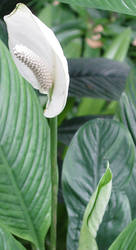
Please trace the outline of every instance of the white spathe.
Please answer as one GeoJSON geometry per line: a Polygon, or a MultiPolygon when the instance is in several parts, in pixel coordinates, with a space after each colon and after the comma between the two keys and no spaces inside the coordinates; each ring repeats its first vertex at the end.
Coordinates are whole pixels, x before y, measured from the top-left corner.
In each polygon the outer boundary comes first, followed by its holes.
{"type": "Polygon", "coordinates": [[[15,56],[14,52],[14,48],[19,45],[24,46],[32,51],[48,65],[48,69],[52,75],[53,83],[51,94],[50,98],[48,98],[48,102],[44,111],[44,115],[49,118],[54,117],[61,113],[65,106],[67,98],[68,93],[69,81],[68,67],[66,59],[64,55],[61,47],[57,39],[51,29],[44,24],[34,15],[31,12],[25,5],[20,3],[16,7],[14,11],[10,14],[4,17],[4,19],[7,25],[9,41],[9,46],[12,56],[17,67],[22,76],[36,89],[38,89],[42,92],[38,81],[35,75],[31,69],[23,63],[15,56]]]}

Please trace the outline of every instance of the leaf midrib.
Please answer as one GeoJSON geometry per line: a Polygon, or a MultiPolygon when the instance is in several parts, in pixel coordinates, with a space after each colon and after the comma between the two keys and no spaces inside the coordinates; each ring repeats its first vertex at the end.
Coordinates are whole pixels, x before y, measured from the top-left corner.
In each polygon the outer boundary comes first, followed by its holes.
{"type": "Polygon", "coordinates": [[[9,165],[7,160],[3,149],[1,145],[0,146],[0,154],[2,158],[2,160],[7,171],[13,186],[19,200],[22,208],[23,208],[24,214],[26,218],[27,222],[28,225],[30,226],[32,234],[33,239],[35,239],[35,241],[33,241],[34,245],[35,243],[37,247],[42,250],[43,248],[43,242],[41,242],[37,236],[37,234],[31,218],[28,211],[23,198],[21,193],[19,189],[16,181],[12,171],[11,172],[11,167],[9,165]]]}

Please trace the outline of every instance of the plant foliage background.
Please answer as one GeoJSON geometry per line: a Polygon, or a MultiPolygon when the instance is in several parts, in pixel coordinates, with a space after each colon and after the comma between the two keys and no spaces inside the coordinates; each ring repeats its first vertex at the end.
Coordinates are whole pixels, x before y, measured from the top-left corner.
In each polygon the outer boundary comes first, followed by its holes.
{"type": "MultiPolygon", "coordinates": [[[[106,169],[107,159],[113,174],[113,186],[110,200],[102,222],[98,231],[96,241],[100,250],[128,249],[125,244],[123,249],[122,242],[127,242],[128,232],[133,232],[132,243],[135,247],[135,220],[126,228],[129,223],[136,217],[136,177],[135,160],[136,152],[135,148],[136,142],[136,72],[135,68],[136,60],[136,0],[129,1],[125,4],[119,0],[111,0],[109,5],[105,0],[94,1],[90,0],[68,0],[58,1],[32,0],[23,2],[45,23],[54,31],[62,46],[68,62],[70,77],[70,84],[68,100],[65,108],[58,118],[59,131],[58,160],[60,180],[59,191],[57,249],[68,250],[77,250],[81,226],[84,212],[87,205],[100,180],[106,169]],[[125,229],[125,230],[111,247],[110,246],[117,237],[125,229]]],[[[1,0],[0,5],[0,125],[0,222],[2,226],[0,230],[0,238],[4,231],[7,246],[12,242],[14,249],[31,248],[26,240],[35,243],[38,247],[42,244],[50,223],[50,190],[50,177],[49,142],[50,133],[47,120],[43,118],[41,105],[44,106],[44,97],[32,89],[18,74],[8,52],[7,34],[6,27],[3,21],[3,16],[9,13],[19,1],[1,0]],[[22,238],[22,246],[10,235],[9,231],[22,238]],[[36,200],[36,195],[41,191],[41,200],[36,200]],[[12,200],[13,209],[9,211],[8,207],[12,200]],[[42,224],[43,218],[46,214],[46,225],[42,224]],[[26,150],[25,132],[27,136],[27,155],[26,150]],[[11,219],[16,213],[16,221],[11,219]],[[40,161],[37,172],[37,163],[40,157],[40,161]],[[34,154],[39,150],[37,158],[34,154]],[[48,199],[43,203],[45,195],[48,199]],[[20,229],[15,228],[19,223],[20,229]],[[41,209],[40,216],[37,212],[41,209]],[[17,185],[21,193],[20,197],[17,185]],[[35,207],[31,212],[31,206],[35,207]],[[25,210],[25,215],[21,212],[25,210]]],[[[49,249],[48,234],[45,247],[49,249]]]]}

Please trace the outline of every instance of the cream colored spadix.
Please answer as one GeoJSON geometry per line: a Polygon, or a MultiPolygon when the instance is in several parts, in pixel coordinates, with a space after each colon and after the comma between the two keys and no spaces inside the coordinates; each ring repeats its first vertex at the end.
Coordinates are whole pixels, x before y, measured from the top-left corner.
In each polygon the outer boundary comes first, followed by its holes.
{"type": "Polygon", "coordinates": [[[43,93],[48,94],[50,88],[52,87],[53,83],[53,75],[51,75],[50,70],[49,72],[48,66],[42,59],[31,50],[26,47],[22,45],[17,45],[13,48],[13,52],[16,57],[17,58],[29,68],[31,69],[37,80],[38,81],[40,86],[39,87],[40,92],[43,93]]]}
{"type": "Polygon", "coordinates": [[[17,67],[19,71],[25,79],[31,83],[34,88],[38,89],[41,93],[46,94],[49,96],[47,104],[43,114],[47,117],[53,117],[59,114],[63,109],[66,103],[68,93],[69,79],[68,68],[66,59],[64,55],[61,47],[58,41],[53,32],[34,15],[31,12],[24,4],[17,4],[16,9],[10,14],[4,17],[4,19],[7,25],[9,41],[9,46],[12,56],[17,67]]]}

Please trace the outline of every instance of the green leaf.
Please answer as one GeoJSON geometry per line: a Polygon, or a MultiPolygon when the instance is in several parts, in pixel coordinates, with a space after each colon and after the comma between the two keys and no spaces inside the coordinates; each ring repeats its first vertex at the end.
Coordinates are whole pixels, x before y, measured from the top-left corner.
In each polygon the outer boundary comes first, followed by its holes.
{"type": "MultiPolygon", "coordinates": [[[[60,28],[62,24],[65,25],[70,21],[68,20],[72,21],[76,20],[76,18],[73,12],[69,11],[69,9],[64,7],[64,6],[60,4],[58,5],[54,5],[49,3],[43,8],[41,8],[41,10],[38,14],[38,18],[44,23],[48,26],[53,28],[56,34],[56,29],[59,29],[59,26],[60,28]],[[55,15],[55,19],[54,17],[55,15]]],[[[61,31],[62,32],[63,30],[64,29],[60,29],[61,31]]]]}
{"type": "Polygon", "coordinates": [[[131,209],[129,201],[124,191],[118,192],[120,191],[115,191],[117,192],[112,192],[111,197],[106,210],[103,220],[98,231],[96,240],[98,245],[98,248],[102,250],[108,249],[108,248],[111,244],[122,231],[131,221],[132,220],[131,215],[131,209]]]}
{"type": "Polygon", "coordinates": [[[81,56],[82,40],[79,38],[75,38],[77,39],[74,39],[69,43],[63,46],[63,51],[67,59],[68,58],[73,58],[71,57],[77,58],[81,56]]]}
{"type": "Polygon", "coordinates": [[[117,36],[113,41],[110,46],[107,50],[104,56],[106,58],[118,61],[124,61],[125,58],[128,51],[129,46],[131,38],[131,29],[129,28],[127,29],[126,29],[117,36]]]}
{"type": "Polygon", "coordinates": [[[131,249],[135,250],[136,248],[136,219],[132,221],[118,237],[113,243],[109,249],[110,250],[133,250],[131,249]]]}
{"type": "Polygon", "coordinates": [[[110,165],[113,175],[113,189],[117,190],[121,189],[128,184],[126,184],[131,174],[135,159],[134,154],[134,145],[131,137],[127,129],[121,124],[113,120],[105,119],[97,119],[90,121],[83,125],[74,136],[66,154],[63,167],[63,193],[69,217],[69,221],[67,243],[68,250],[76,250],[78,245],[79,230],[80,230],[82,220],[85,209],[89,201],[90,197],[96,188],[99,181],[102,175],[105,171],[105,162],[109,161],[110,165]]]}
{"type": "Polygon", "coordinates": [[[120,121],[123,122],[130,132],[134,141],[134,142],[136,146],[136,71],[134,70],[132,71],[131,71],[129,75],[127,80],[127,84],[125,90],[122,94],[119,102],[119,106],[118,108],[117,115],[120,121]]]}
{"type": "Polygon", "coordinates": [[[83,7],[96,8],[104,10],[108,10],[125,14],[134,15],[136,15],[136,0],[109,0],[111,1],[103,0],[70,0],[60,0],[60,2],[63,2],[71,4],[75,4],[83,7]]]}
{"type": "Polygon", "coordinates": [[[58,119],[58,126],[60,126],[63,121],[66,117],[68,112],[70,112],[72,109],[74,105],[75,99],[76,98],[69,97],[68,99],[67,97],[67,102],[65,107],[63,111],[59,114],[58,119]]]}
{"type": "Polygon", "coordinates": [[[7,229],[12,233],[20,237],[28,240],[34,243],[37,247],[37,249],[43,249],[44,239],[50,224],[51,189],[50,166],[50,131],[37,97],[33,89],[19,74],[6,47],[0,41],[0,122],[0,191],[0,224],[4,224],[7,229]]]}
{"type": "Polygon", "coordinates": [[[77,249],[82,250],[87,250],[94,249],[92,250],[98,249],[95,239],[96,237],[97,231],[102,220],[104,214],[111,194],[112,182],[112,174],[109,168],[108,167],[105,173],[101,179],[96,190],[91,197],[84,214],[81,231],[80,233],[79,248],[77,249]]]}
{"type": "MultiPolygon", "coordinates": [[[[136,71],[134,70],[132,70],[129,75],[127,81],[126,89],[125,90],[122,94],[120,100],[118,108],[117,116],[119,120],[123,122],[130,132],[133,139],[135,146],[136,144],[136,71]]],[[[130,201],[132,212],[132,218],[135,218],[136,214],[136,197],[135,193],[136,189],[136,181],[135,183],[136,177],[136,171],[134,167],[130,181],[128,184],[128,186],[126,188],[126,194],[127,194],[130,201]]]]}
{"type": "Polygon", "coordinates": [[[1,19],[0,21],[0,39],[4,42],[7,47],[8,45],[8,37],[7,30],[5,22],[4,23],[1,19]]]}
{"type": "Polygon", "coordinates": [[[128,198],[130,202],[132,217],[132,219],[136,218],[136,169],[134,166],[131,177],[128,184],[125,189],[125,193],[126,193],[128,198]]]}
{"type": "Polygon", "coordinates": [[[69,96],[80,97],[87,97],[100,98],[108,100],[117,100],[119,99],[122,92],[124,90],[126,79],[128,75],[130,69],[129,68],[126,64],[115,61],[103,58],[87,59],[88,58],[84,59],[69,59],[68,62],[70,77],[70,79],[69,96]]]}
{"type": "Polygon", "coordinates": [[[83,116],[77,117],[70,119],[66,120],[65,118],[65,120],[61,125],[59,128],[59,141],[60,141],[64,144],[68,145],[70,142],[72,138],[79,128],[88,121],[93,120],[91,119],[102,118],[108,119],[109,118],[113,118],[113,116],[111,115],[89,115],[87,116],[83,116]]]}
{"type": "Polygon", "coordinates": [[[25,249],[12,235],[6,230],[4,228],[0,227],[0,249],[3,250],[12,250],[10,249],[19,250],[25,250],[25,249]]]}
{"type": "Polygon", "coordinates": [[[101,113],[101,109],[102,110],[105,103],[105,100],[101,99],[97,100],[99,99],[86,98],[82,98],[80,103],[78,107],[77,116],[90,115],[96,115],[101,113]]]}

